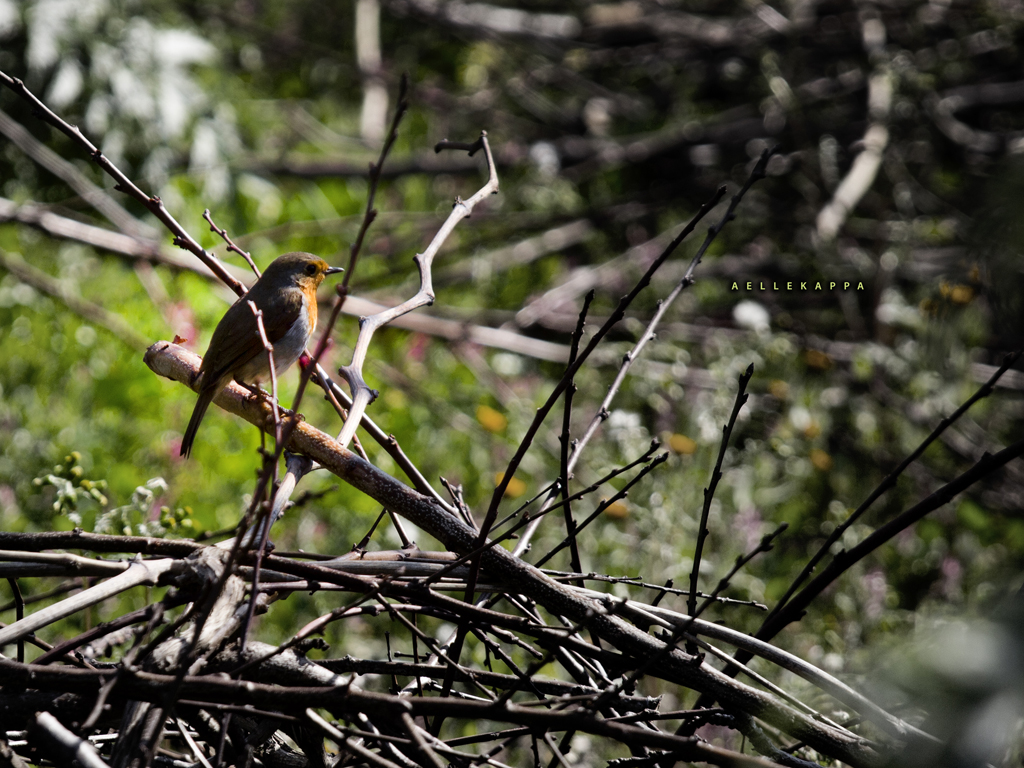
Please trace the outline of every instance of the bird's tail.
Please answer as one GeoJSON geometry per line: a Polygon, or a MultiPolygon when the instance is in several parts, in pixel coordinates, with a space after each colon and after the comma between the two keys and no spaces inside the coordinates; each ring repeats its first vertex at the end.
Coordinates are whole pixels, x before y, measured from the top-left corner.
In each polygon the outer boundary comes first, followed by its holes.
{"type": "Polygon", "coordinates": [[[181,444],[180,455],[187,458],[189,457],[198,428],[208,408],[214,397],[215,391],[209,390],[205,390],[200,392],[198,399],[183,437],[181,444]]]}

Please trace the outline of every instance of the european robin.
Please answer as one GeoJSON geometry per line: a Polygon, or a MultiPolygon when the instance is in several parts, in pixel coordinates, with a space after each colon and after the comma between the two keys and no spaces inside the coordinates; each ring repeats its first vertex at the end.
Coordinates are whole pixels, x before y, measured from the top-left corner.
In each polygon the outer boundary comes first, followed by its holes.
{"type": "Polygon", "coordinates": [[[275,375],[279,376],[299,359],[317,324],[318,315],[316,290],[327,275],[342,272],[341,268],[330,267],[323,259],[309,253],[293,252],[281,256],[271,263],[251,288],[230,307],[216,327],[198,373],[199,396],[181,444],[180,456],[189,457],[198,428],[211,402],[232,379],[244,384],[257,384],[270,374],[268,357],[259,333],[256,317],[248,303],[252,301],[262,313],[264,329],[273,349],[275,375]]]}

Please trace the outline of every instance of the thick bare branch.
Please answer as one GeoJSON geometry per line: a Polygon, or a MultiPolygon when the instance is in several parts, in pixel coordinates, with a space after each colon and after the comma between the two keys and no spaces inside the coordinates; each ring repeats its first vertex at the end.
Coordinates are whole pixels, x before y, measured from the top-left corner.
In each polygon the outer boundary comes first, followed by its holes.
{"type": "Polygon", "coordinates": [[[168,559],[145,561],[137,558],[123,573],[116,575],[104,582],[38,611],[0,630],[0,646],[11,643],[50,624],[134,587],[142,585],[154,586],[166,577],[182,571],[185,566],[180,561],[168,559]]]}
{"type": "MultiPolygon", "coordinates": [[[[304,453],[355,487],[427,531],[449,549],[462,554],[472,551],[480,541],[477,533],[457,517],[359,458],[322,432],[302,422],[294,431],[289,449],[304,453]]],[[[792,709],[772,696],[741,683],[704,664],[698,666],[690,655],[677,650],[666,654],[661,674],[667,679],[710,694],[725,704],[753,713],[794,736],[856,766],[878,766],[880,759],[875,749],[859,740],[852,741],[828,726],[792,709]]],[[[607,615],[600,605],[578,595],[500,547],[490,547],[480,554],[481,565],[491,576],[520,585],[520,590],[556,614],[581,623],[619,650],[643,658],[665,651],[663,643],[615,616],[607,615]]],[[[199,357],[168,342],[158,342],[146,354],[146,363],[157,373],[188,385],[195,381],[199,357]]],[[[252,400],[242,388],[231,383],[214,402],[265,430],[273,426],[268,404],[252,400]]]]}

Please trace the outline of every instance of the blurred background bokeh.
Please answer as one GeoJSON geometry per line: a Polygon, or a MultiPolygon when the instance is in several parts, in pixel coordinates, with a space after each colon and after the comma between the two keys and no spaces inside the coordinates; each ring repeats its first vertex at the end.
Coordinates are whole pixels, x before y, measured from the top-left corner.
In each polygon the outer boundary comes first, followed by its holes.
{"type": "MultiPolygon", "coordinates": [[[[751,190],[639,361],[575,474],[580,488],[641,454],[656,437],[671,454],[669,461],[591,526],[581,540],[584,570],[682,583],[689,572],[700,506],[740,371],[756,369],[713,510],[703,571],[707,588],[781,521],[791,526],[776,547],[735,578],[729,596],[772,604],[823,540],[924,437],[992,374],[1006,352],[1024,343],[1021,201],[1024,190],[1024,4],[1018,0],[854,3],[847,0],[635,0],[606,4],[531,1],[508,7],[436,0],[133,2],[126,0],[0,0],[0,66],[82,130],[142,188],[158,195],[195,238],[241,267],[201,218],[204,207],[262,267],[282,252],[305,249],[344,266],[367,199],[366,165],[377,157],[403,71],[411,80],[411,104],[376,200],[380,212],[351,285],[356,296],[392,305],[416,291],[413,255],[427,243],[457,196],[470,196],[485,177],[481,158],[431,150],[441,138],[470,141],[487,129],[497,160],[502,190],[449,238],[435,268],[436,304],[419,314],[451,322],[389,329],[376,335],[366,374],[381,396],[370,413],[429,477],[463,484],[468,505],[480,511],[536,410],[561,372],[584,293],[595,288],[592,330],[692,214],[723,183],[735,192],[764,148],[778,145],[766,178],[751,190]],[[479,327],[506,331],[496,347],[476,343],[479,327]]],[[[202,353],[229,294],[202,276],[145,211],[121,194],[73,143],[34,117],[27,103],[5,90],[0,97],[0,523],[3,530],[91,529],[189,536],[234,526],[247,503],[258,464],[256,430],[218,411],[207,416],[190,462],[177,457],[194,394],[149,372],[140,354],[148,343],[178,335],[202,353]],[[103,188],[141,222],[100,213],[68,179],[75,174],[103,188]],[[114,229],[130,234],[134,246],[104,236],[114,229]]],[[[912,528],[847,574],[779,642],[855,684],[871,673],[874,659],[953,616],[987,616],[1022,584],[1024,469],[1019,459],[912,528]]],[[[1022,433],[1024,374],[1011,369],[994,392],[958,421],[843,538],[847,546],[1022,433]]],[[[372,501],[318,473],[303,482],[312,495],[274,530],[277,547],[341,554],[359,541],[379,511],[372,501]]],[[[621,362],[703,238],[701,229],[669,260],[577,381],[574,433],[589,421],[621,362]]],[[[509,510],[557,477],[560,414],[538,441],[509,487],[509,510]]],[[[268,638],[287,636],[297,620],[329,603],[296,595],[261,626],[268,638]]],[[[340,322],[327,368],[348,362],[357,319],[340,322]]],[[[314,394],[301,405],[308,421],[337,432],[334,414],[314,394]]],[[[763,613],[731,607],[718,615],[739,629],[756,630],[763,613]]],[[[564,535],[556,524],[541,528],[533,550],[541,554],[564,535]]],[[[385,452],[363,440],[375,464],[401,476],[385,452]]],[[[384,526],[371,546],[396,547],[399,539],[384,526]]],[[[287,405],[298,381],[293,371],[283,383],[287,405]]]]}

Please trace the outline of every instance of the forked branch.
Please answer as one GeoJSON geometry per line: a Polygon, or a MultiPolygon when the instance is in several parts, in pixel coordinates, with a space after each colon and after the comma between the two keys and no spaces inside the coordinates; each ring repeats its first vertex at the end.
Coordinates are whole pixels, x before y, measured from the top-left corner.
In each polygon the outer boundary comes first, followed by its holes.
{"type": "Polygon", "coordinates": [[[487,183],[466,201],[457,197],[452,211],[423,253],[417,255],[415,259],[420,275],[420,289],[414,296],[399,305],[360,319],[360,328],[350,363],[338,370],[346,379],[352,392],[352,402],[348,419],[337,438],[340,445],[347,446],[352,439],[361,418],[367,407],[377,397],[377,392],[368,386],[363,377],[363,369],[371,340],[376,330],[395,319],[420,307],[432,305],[435,297],[432,282],[432,262],[438,251],[461,220],[469,216],[477,204],[487,197],[498,192],[499,184],[496,168],[487,137],[486,132],[482,132],[479,141],[467,146],[458,145],[462,149],[470,148],[471,154],[481,148],[485,153],[489,176],[487,183]]]}

